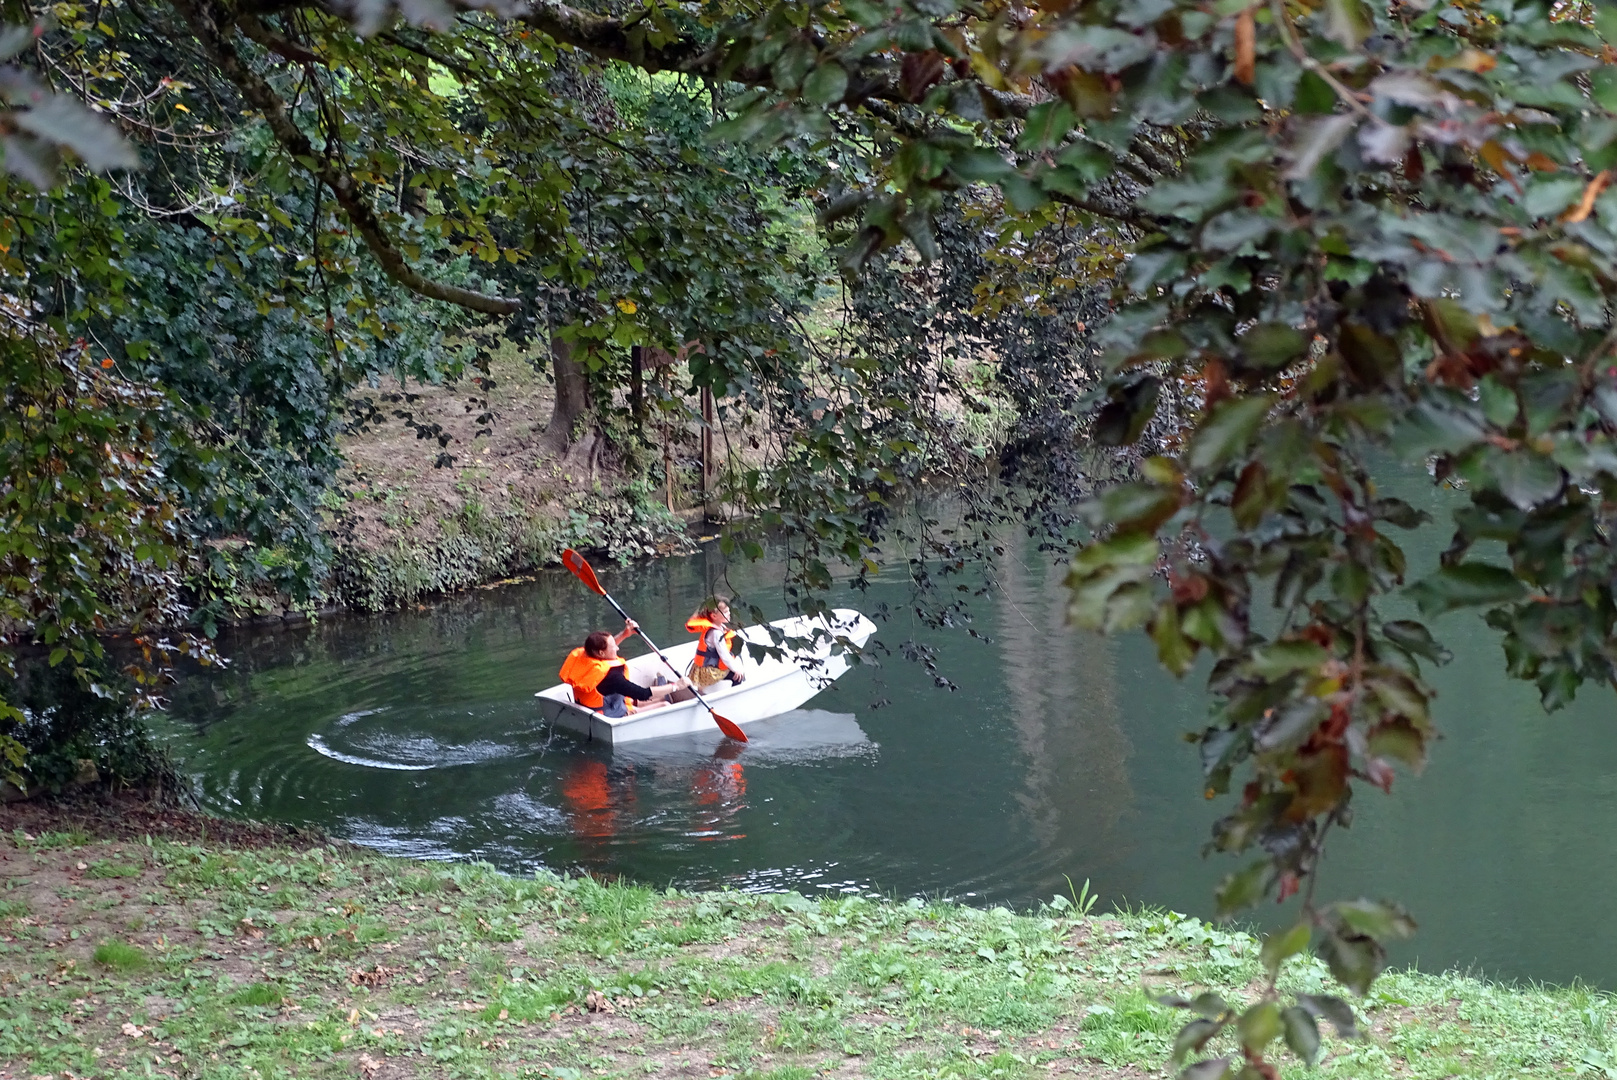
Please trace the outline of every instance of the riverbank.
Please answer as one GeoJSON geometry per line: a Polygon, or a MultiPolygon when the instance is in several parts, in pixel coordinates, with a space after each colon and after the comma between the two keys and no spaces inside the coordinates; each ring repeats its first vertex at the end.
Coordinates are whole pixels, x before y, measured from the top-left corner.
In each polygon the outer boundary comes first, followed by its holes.
{"type": "MultiPolygon", "coordinates": [[[[1259,971],[1253,939],[1171,913],[1080,914],[1066,898],[1027,914],[910,900],[678,892],[546,874],[518,879],[479,865],[416,864],[279,830],[159,810],[69,817],[38,808],[0,814],[0,1078],[75,1077],[519,1077],[1034,1077],[1134,1078],[1164,1074],[1173,1033],[1185,1017],[1153,1003],[1148,993],[1211,987],[1236,1000],[1249,994],[1259,971]]],[[[1459,975],[1387,974],[1359,1009],[1368,1037],[1355,1043],[1329,1037],[1317,1076],[1368,1079],[1602,1074],[1613,1021],[1613,999],[1583,990],[1504,986],[1459,975]]],[[[1294,976],[1307,989],[1323,988],[1324,969],[1315,963],[1294,976]]]]}
{"type": "Polygon", "coordinates": [[[649,430],[666,455],[636,437],[622,417],[611,415],[564,444],[549,428],[554,405],[554,387],[523,357],[507,353],[492,360],[488,379],[455,387],[387,382],[369,395],[378,407],[378,422],[343,437],[340,444],[346,462],[323,510],[337,557],[328,591],[331,602],[355,610],[380,611],[504,579],[555,563],[566,546],[582,546],[608,559],[628,560],[690,551],[687,523],[701,520],[697,436],[690,423],[666,424],[649,430]]]}

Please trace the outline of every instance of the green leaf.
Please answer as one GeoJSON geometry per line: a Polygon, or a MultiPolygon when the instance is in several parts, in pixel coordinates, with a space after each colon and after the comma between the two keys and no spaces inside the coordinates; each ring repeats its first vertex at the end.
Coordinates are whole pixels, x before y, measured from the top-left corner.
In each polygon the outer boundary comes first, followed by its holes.
{"type": "Polygon", "coordinates": [[[1282,641],[1255,648],[1245,666],[1246,670],[1256,677],[1267,680],[1277,680],[1300,670],[1317,669],[1329,656],[1327,650],[1315,643],[1307,641],[1282,641]]]}
{"type": "Polygon", "coordinates": [[[1333,113],[1339,104],[1339,100],[1335,92],[1323,78],[1312,70],[1305,70],[1299,78],[1292,107],[1295,113],[1303,115],[1327,115],[1333,113]]]}
{"type": "Polygon", "coordinates": [[[1238,339],[1238,343],[1248,362],[1253,366],[1263,370],[1277,369],[1303,356],[1309,344],[1309,339],[1302,331],[1284,324],[1271,322],[1256,324],[1238,339]]]}
{"type": "Polygon", "coordinates": [[[1242,1047],[1252,1054],[1261,1054],[1266,1046],[1281,1036],[1284,1029],[1279,1007],[1273,1001],[1263,1001],[1247,1009],[1236,1022],[1242,1047]]]}
{"type": "Polygon", "coordinates": [[[1452,653],[1436,642],[1428,628],[1423,624],[1410,620],[1399,620],[1383,624],[1381,630],[1388,640],[1406,652],[1443,664],[1452,659],[1452,653]]]}
{"type": "Polygon", "coordinates": [[[1521,510],[1529,511],[1558,497],[1565,488],[1565,475],[1553,460],[1530,450],[1498,453],[1490,462],[1493,474],[1502,494],[1521,510]]]}
{"type": "Polygon", "coordinates": [[[1419,771],[1424,767],[1426,756],[1426,737],[1406,719],[1397,718],[1376,726],[1367,737],[1367,749],[1370,755],[1400,761],[1412,769],[1419,771]]]}
{"type": "Polygon", "coordinates": [[[1295,141],[1291,164],[1284,174],[1286,179],[1297,181],[1305,180],[1311,177],[1327,154],[1334,152],[1358,123],[1358,117],[1351,113],[1340,113],[1311,122],[1304,128],[1295,141]]]}
{"type": "Polygon", "coordinates": [[[1181,499],[1181,490],[1150,484],[1119,484],[1107,489],[1097,497],[1081,503],[1078,509],[1080,514],[1095,527],[1111,526],[1120,531],[1138,531],[1153,532],[1177,512],[1181,499]]]}
{"type": "Polygon", "coordinates": [[[0,28],[0,61],[10,60],[35,43],[44,30],[43,26],[26,25],[0,28]]]}
{"type": "Polygon", "coordinates": [[[785,47],[773,64],[772,73],[775,86],[783,90],[789,91],[798,89],[806,75],[815,68],[816,52],[806,41],[794,40],[785,47]]]}
{"type": "Polygon", "coordinates": [[[1015,173],[1014,167],[999,152],[981,148],[974,148],[955,153],[950,160],[949,169],[962,183],[998,183],[1015,173]]]}
{"type": "Polygon", "coordinates": [[[1062,166],[1071,170],[1086,182],[1093,183],[1107,178],[1112,175],[1116,168],[1113,156],[1102,148],[1089,143],[1079,142],[1062,150],[1055,160],[1062,166]]]}
{"type": "Polygon", "coordinates": [[[1145,377],[1123,387],[1113,387],[1109,393],[1109,399],[1097,414],[1092,431],[1093,438],[1102,445],[1113,446],[1131,445],[1138,440],[1154,415],[1159,395],[1160,381],[1154,377],[1145,377]]]}
{"type": "Polygon", "coordinates": [[[1340,1037],[1354,1039],[1359,1037],[1355,1015],[1350,1005],[1339,997],[1332,995],[1298,995],[1297,999],[1299,1006],[1315,1017],[1322,1017],[1330,1021],[1340,1037]]]}
{"type": "Polygon", "coordinates": [[[848,75],[842,65],[834,60],[829,60],[816,67],[805,79],[802,90],[803,96],[814,103],[828,105],[840,102],[846,94],[849,82],[848,75]]]}
{"type": "Polygon", "coordinates": [[[1113,632],[1141,625],[1151,617],[1153,601],[1149,583],[1158,555],[1157,540],[1150,534],[1133,532],[1085,546],[1074,559],[1066,579],[1070,594],[1068,617],[1076,626],[1113,632]]]}
{"type": "Polygon", "coordinates": [[[1276,708],[1274,715],[1262,728],[1255,740],[1255,747],[1263,753],[1286,753],[1296,750],[1316,731],[1329,715],[1329,706],[1319,699],[1310,697],[1290,702],[1276,708]]]}
{"type": "Polygon", "coordinates": [[[1150,635],[1157,648],[1159,660],[1165,668],[1177,676],[1183,675],[1193,663],[1198,646],[1183,635],[1180,629],[1178,607],[1169,599],[1160,603],[1149,627],[1150,635]]]}
{"type": "Polygon", "coordinates": [[[1577,203],[1587,182],[1575,176],[1568,177],[1552,175],[1534,178],[1529,184],[1521,205],[1531,218],[1546,218],[1558,215],[1577,203]]]}
{"type": "Polygon", "coordinates": [[[1312,927],[1309,921],[1303,920],[1288,930],[1275,932],[1266,937],[1261,949],[1260,958],[1266,970],[1273,976],[1287,959],[1300,953],[1307,948],[1311,939],[1312,927]]]}
{"type": "Polygon", "coordinates": [[[1334,977],[1358,995],[1365,994],[1385,965],[1385,951],[1376,940],[1366,935],[1332,930],[1322,938],[1318,950],[1334,977]]]}
{"type": "Polygon", "coordinates": [[[1052,101],[1038,105],[1029,111],[1017,148],[1024,152],[1036,152],[1052,149],[1063,142],[1075,123],[1075,116],[1070,106],[1063,101],[1052,101]]]}
{"type": "Polygon", "coordinates": [[[1265,418],[1273,400],[1271,395],[1256,395],[1219,402],[1203,422],[1195,434],[1186,457],[1187,464],[1194,472],[1210,472],[1223,465],[1247,446],[1265,418]]]}
{"type": "Polygon", "coordinates": [[[32,133],[45,140],[73,151],[92,171],[101,172],[117,169],[139,168],[139,157],[134,147],[111,122],[69,97],[54,94],[26,111],[12,113],[12,121],[18,128],[32,133]]]}
{"type": "Polygon", "coordinates": [[[1349,50],[1356,50],[1368,35],[1370,28],[1370,20],[1361,0],[1325,0],[1326,36],[1349,50]]]}
{"type": "Polygon", "coordinates": [[[1383,942],[1390,940],[1404,940],[1412,937],[1417,926],[1405,909],[1396,904],[1362,900],[1337,902],[1330,910],[1346,925],[1356,932],[1383,942]]]}
{"type": "Polygon", "coordinates": [[[1197,1053],[1221,1030],[1222,1025],[1209,1019],[1199,1018],[1186,1023],[1176,1035],[1170,1059],[1177,1063],[1192,1053],[1197,1053]]]}
{"type": "Polygon", "coordinates": [[[1311,1066],[1317,1061],[1321,1040],[1317,1024],[1308,1010],[1300,1006],[1291,1006],[1283,1011],[1282,1018],[1286,1043],[1293,1053],[1311,1066]]]}
{"type": "Polygon", "coordinates": [[[1232,872],[1225,877],[1215,893],[1218,915],[1223,918],[1250,907],[1264,896],[1272,876],[1271,864],[1266,858],[1253,863],[1241,870],[1232,872]]]}
{"type": "Polygon", "coordinates": [[[1470,561],[1441,568],[1433,575],[1410,587],[1410,592],[1424,614],[1431,615],[1462,607],[1500,604],[1520,599],[1528,591],[1510,570],[1470,561]]]}
{"type": "Polygon", "coordinates": [[[1220,1057],[1197,1062],[1188,1066],[1179,1073],[1177,1080],[1227,1080],[1230,1073],[1229,1058],[1220,1057]]]}

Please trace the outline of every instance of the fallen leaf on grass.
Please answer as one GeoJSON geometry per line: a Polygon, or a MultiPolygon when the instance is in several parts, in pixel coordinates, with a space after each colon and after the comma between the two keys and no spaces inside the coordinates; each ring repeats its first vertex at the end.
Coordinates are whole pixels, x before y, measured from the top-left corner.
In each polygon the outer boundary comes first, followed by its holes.
{"type": "Polygon", "coordinates": [[[401,973],[402,969],[388,967],[377,963],[370,971],[358,968],[350,972],[349,980],[352,985],[363,985],[369,987],[384,987],[390,978],[401,973]]]}

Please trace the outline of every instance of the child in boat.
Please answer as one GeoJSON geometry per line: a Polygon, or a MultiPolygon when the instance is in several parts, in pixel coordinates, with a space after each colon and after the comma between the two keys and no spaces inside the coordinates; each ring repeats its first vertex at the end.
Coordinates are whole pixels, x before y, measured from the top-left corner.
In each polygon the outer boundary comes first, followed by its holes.
{"type": "Polygon", "coordinates": [[[736,632],[727,630],[731,614],[728,602],[721,599],[710,599],[690,617],[686,625],[687,630],[699,635],[696,655],[687,673],[690,682],[700,689],[705,689],[727,678],[732,685],[739,685],[745,678],[734,644],[737,637],[736,632]]]}
{"type": "Polygon", "coordinates": [[[590,633],[582,647],[572,651],[562,666],[560,678],[572,687],[575,702],[611,718],[619,718],[633,713],[666,706],[674,693],[689,686],[688,679],[647,688],[628,679],[625,674],[627,662],[619,656],[618,646],[639,628],[633,620],[626,620],[624,630],[616,636],[601,632],[590,633]]]}

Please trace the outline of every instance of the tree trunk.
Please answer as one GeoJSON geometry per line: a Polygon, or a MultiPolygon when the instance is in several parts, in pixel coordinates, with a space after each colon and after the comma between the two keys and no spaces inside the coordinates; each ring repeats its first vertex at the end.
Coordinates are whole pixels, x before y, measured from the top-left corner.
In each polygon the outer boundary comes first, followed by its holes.
{"type": "Polygon", "coordinates": [[[701,425],[701,493],[705,512],[712,517],[716,509],[711,505],[717,468],[714,434],[716,418],[714,397],[711,390],[705,387],[700,391],[701,425]]]}
{"type": "Polygon", "coordinates": [[[587,409],[587,386],[583,367],[574,358],[572,345],[552,333],[551,348],[556,395],[553,413],[545,434],[546,439],[559,449],[566,449],[573,442],[575,426],[587,409]]]}
{"type": "Polygon", "coordinates": [[[645,416],[644,364],[644,347],[636,345],[631,348],[630,393],[630,407],[636,435],[643,435],[645,416]]]}

